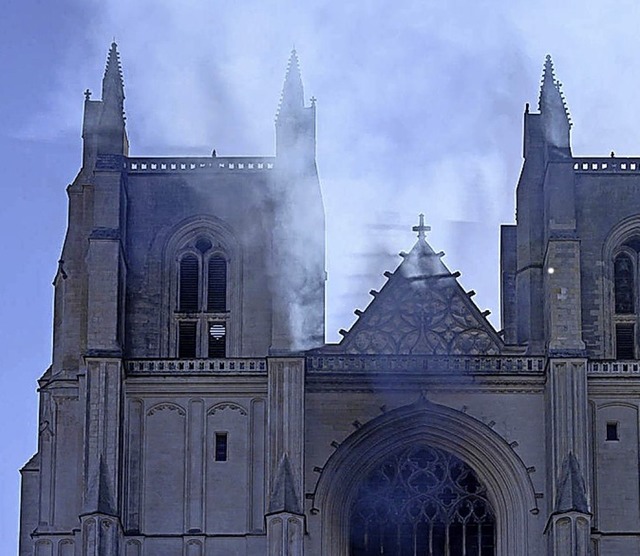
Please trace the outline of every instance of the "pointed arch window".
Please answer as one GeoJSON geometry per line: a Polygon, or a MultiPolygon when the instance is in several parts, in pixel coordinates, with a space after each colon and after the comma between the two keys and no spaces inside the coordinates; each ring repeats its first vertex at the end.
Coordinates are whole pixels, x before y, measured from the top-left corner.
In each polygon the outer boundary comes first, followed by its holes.
{"type": "Polygon", "coordinates": [[[377,556],[381,554],[447,556],[493,556],[495,552],[495,517],[486,490],[472,469],[454,455],[430,446],[412,446],[388,457],[364,477],[351,508],[350,523],[350,555],[355,556],[377,556]]]}
{"type": "Polygon", "coordinates": [[[633,314],[635,311],[635,293],[634,266],[631,256],[627,253],[621,253],[615,258],[614,269],[615,314],[633,314]]]}
{"type": "Polygon", "coordinates": [[[178,258],[177,298],[175,315],[176,325],[176,355],[181,358],[214,358],[227,357],[227,324],[229,319],[228,302],[228,261],[226,255],[214,246],[214,242],[206,237],[199,237],[191,244],[186,246],[178,258]]]}
{"type": "Polygon", "coordinates": [[[198,309],[198,303],[200,279],[199,260],[194,254],[187,254],[180,260],[179,299],[179,310],[182,312],[196,312],[198,309]]]}
{"type": "Polygon", "coordinates": [[[618,250],[613,259],[613,310],[615,353],[616,359],[634,359],[638,357],[639,347],[638,335],[639,331],[638,314],[638,309],[639,294],[638,290],[639,278],[639,264],[640,238],[632,238],[624,243],[618,250]]]}
{"type": "Polygon", "coordinates": [[[207,310],[211,312],[222,312],[226,311],[227,286],[227,262],[225,258],[220,255],[213,255],[208,262],[208,275],[207,298],[207,310]]]}

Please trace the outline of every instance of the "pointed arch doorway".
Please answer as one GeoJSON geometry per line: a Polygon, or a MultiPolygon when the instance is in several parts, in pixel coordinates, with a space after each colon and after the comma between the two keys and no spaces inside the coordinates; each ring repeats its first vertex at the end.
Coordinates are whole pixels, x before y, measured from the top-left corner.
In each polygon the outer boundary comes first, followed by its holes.
{"type": "Polygon", "coordinates": [[[494,556],[495,542],[495,519],[486,489],[472,469],[456,456],[432,446],[418,444],[401,449],[390,455],[371,470],[363,479],[357,490],[350,512],[349,537],[349,553],[353,556],[378,556],[382,554],[401,556],[494,556]]]}
{"type": "Polygon", "coordinates": [[[459,411],[421,399],[416,403],[390,411],[364,425],[346,439],[327,461],[318,483],[314,499],[321,522],[321,556],[419,555],[432,556],[528,556],[529,530],[538,513],[534,489],[525,465],[505,441],[486,425],[459,411]]]}

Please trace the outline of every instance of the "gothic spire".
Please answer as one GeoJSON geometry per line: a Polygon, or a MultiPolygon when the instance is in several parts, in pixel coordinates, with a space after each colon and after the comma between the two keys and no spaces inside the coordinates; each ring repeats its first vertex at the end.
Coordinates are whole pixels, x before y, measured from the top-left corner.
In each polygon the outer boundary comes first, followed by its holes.
{"type": "Polygon", "coordinates": [[[304,93],[298,56],[295,48],[293,48],[288,63],[278,111],[278,117],[282,114],[286,114],[298,111],[304,108],[304,93]]]}
{"type": "Polygon", "coordinates": [[[565,97],[561,89],[561,83],[556,79],[555,75],[553,62],[551,56],[547,55],[545,59],[539,98],[538,108],[541,113],[552,113],[555,115],[563,117],[571,128],[571,121],[565,97]]]}
{"type": "Polygon", "coordinates": [[[105,71],[102,83],[102,100],[106,102],[115,101],[121,105],[124,98],[124,87],[120,57],[118,52],[116,43],[112,42],[108,55],[105,71]]]}
{"type": "Polygon", "coordinates": [[[543,72],[538,106],[542,119],[545,138],[547,144],[561,151],[570,150],[570,136],[571,122],[565,99],[561,89],[561,83],[555,78],[553,62],[550,55],[546,55],[543,72]]]}

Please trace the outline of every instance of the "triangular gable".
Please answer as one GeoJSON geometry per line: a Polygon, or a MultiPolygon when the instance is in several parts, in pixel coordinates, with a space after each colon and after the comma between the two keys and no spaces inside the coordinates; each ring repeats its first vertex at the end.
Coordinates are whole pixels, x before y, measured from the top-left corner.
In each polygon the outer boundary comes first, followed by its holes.
{"type": "Polygon", "coordinates": [[[337,349],[346,353],[365,354],[464,355],[495,355],[502,351],[503,343],[492,326],[456,280],[458,274],[452,274],[424,239],[421,237],[393,274],[387,273],[388,281],[379,292],[372,292],[375,297],[364,312],[356,312],[359,317],[348,332],[342,332],[344,336],[337,349]]]}

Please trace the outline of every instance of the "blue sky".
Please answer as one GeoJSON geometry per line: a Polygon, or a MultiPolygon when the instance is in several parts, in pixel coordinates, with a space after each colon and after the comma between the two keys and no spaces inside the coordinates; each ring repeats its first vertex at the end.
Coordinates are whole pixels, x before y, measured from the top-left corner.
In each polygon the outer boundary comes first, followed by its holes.
{"type": "Polygon", "coordinates": [[[613,10],[608,2],[556,1],[406,0],[395,7],[380,0],[344,1],[243,0],[236,2],[203,0],[5,1],[0,26],[3,55],[0,59],[0,147],[3,177],[0,210],[2,272],[0,278],[3,312],[0,324],[0,432],[3,450],[0,460],[0,544],[4,554],[14,554],[18,524],[18,468],[32,456],[36,446],[37,412],[36,381],[50,362],[52,286],[66,221],[66,186],[79,170],[82,92],[88,87],[98,94],[108,45],[115,36],[123,58],[129,136],[132,155],[209,154],[214,146],[220,155],[273,153],[273,121],[289,51],[294,43],[300,56],[307,97],[318,97],[318,163],[324,190],[328,229],[328,338],[335,341],[337,329],[351,325],[354,310],[369,303],[368,291],[383,284],[382,272],[399,264],[398,251],[411,248],[414,238],[409,229],[423,211],[433,229],[428,238],[435,250],[446,250],[445,264],[462,272],[462,285],[476,290],[479,307],[492,309],[498,327],[498,224],[514,220],[513,194],[521,162],[521,125],[524,102],[535,104],[544,54],[551,52],[574,120],[574,154],[639,153],[640,106],[637,102],[640,42],[637,26],[640,6],[635,0],[621,0],[613,10]]]}

